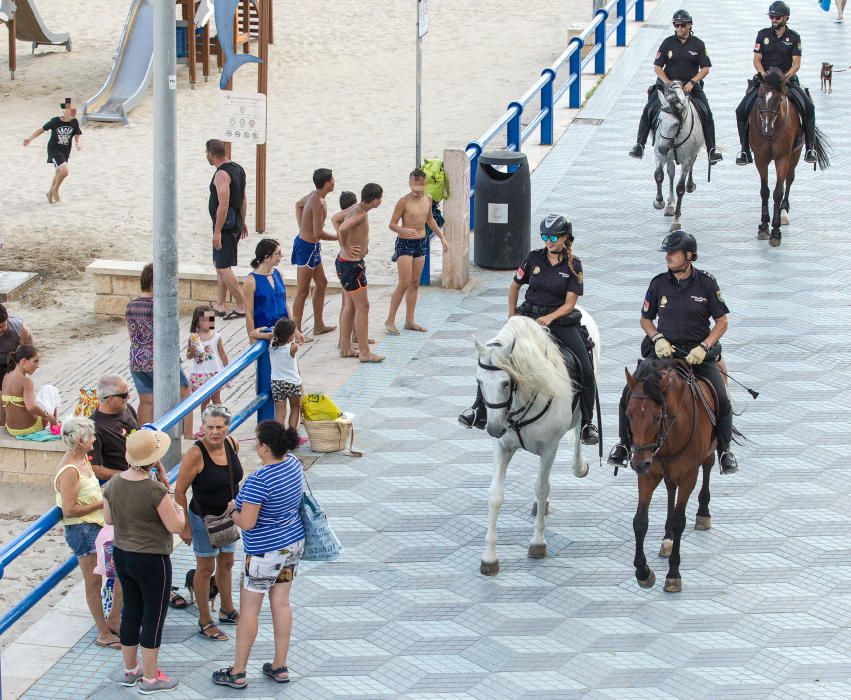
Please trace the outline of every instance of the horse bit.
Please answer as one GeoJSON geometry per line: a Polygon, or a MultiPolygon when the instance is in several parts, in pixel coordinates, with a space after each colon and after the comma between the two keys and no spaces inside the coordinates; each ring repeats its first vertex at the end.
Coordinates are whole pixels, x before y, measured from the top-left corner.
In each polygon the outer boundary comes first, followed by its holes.
{"type": "MultiPolygon", "coordinates": [[[[549,409],[554,397],[549,397],[547,403],[539,413],[531,418],[526,418],[538,397],[537,391],[528,402],[514,411],[508,410],[506,416],[508,428],[514,430],[520,443],[521,448],[526,449],[520,430],[542,418],[549,409]]],[[[487,408],[494,409],[511,408],[517,386],[515,380],[509,376],[510,381],[508,398],[504,401],[499,403],[488,402],[482,392],[482,399],[484,404],[487,408]]],[[[504,369],[493,365],[484,364],[480,359],[477,366],[487,371],[505,371],[504,369]]]]}

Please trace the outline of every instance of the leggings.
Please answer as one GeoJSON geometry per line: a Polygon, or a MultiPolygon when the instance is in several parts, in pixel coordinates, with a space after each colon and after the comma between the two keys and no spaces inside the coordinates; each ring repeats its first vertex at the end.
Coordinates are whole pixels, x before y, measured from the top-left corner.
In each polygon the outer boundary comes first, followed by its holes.
{"type": "Polygon", "coordinates": [[[134,646],[139,645],[147,649],[157,649],[161,645],[162,633],[170,596],[172,577],[171,561],[169,555],[129,552],[114,547],[114,560],[117,574],[123,590],[123,605],[120,628],[120,641],[123,646],[134,646]]]}

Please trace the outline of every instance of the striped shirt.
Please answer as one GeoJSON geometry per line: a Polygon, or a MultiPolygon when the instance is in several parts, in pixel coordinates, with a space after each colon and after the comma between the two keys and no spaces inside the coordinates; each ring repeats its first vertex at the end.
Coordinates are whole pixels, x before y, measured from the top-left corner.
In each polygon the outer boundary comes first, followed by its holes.
{"type": "Polygon", "coordinates": [[[236,509],[241,510],[244,503],[259,504],[260,508],[256,524],[252,529],[243,531],[243,542],[245,554],[263,554],[279,550],[304,538],[304,528],[299,511],[303,495],[303,468],[298,459],[288,454],[282,462],[262,466],[248,477],[236,497],[236,509]]]}

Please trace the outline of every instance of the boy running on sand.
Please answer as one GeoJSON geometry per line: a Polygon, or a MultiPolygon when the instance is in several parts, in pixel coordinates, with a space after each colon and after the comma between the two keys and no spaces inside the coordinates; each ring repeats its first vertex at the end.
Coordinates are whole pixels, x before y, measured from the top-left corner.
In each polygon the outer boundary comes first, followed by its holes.
{"type": "Polygon", "coordinates": [[[327,279],[321,257],[321,240],[337,240],[337,236],[323,231],[327,215],[326,196],[334,190],[335,183],[331,169],[319,168],[313,174],[313,181],[316,189],[296,202],[296,216],[299,232],[294,241],[291,259],[291,263],[297,267],[297,289],[293,303],[293,319],[298,330],[302,330],[301,326],[305,303],[310,292],[311,280],[314,285],[313,302],[314,320],[313,335],[315,336],[335,330],[337,326],[326,326],[323,319],[324,302],[327,285],[327,279]]]}
{"type": "Polygon", "coordinates": [[[369,223],[368,212],[380,206],[383,190],[378,184],[369,183],[362,188],[360,202],[332,216],[332,223],[339,236],[341,251],[336,260],[336,269],[343,291],[349,302],[341,318],[340,336],[341,346],[341,357],[358,357],[362,363],[374,363],[383,361],[384,357],[370,352],[368,337],[368,313],[369,307],[364,258],[368,252],[369,223]],[[358,342],[358,349],[354,351],[351,341],[353,324],[358,342]]]}
{"type": "Polygon", "coordinates": [[[433,218],[432,211],[432,197],[425,193],[426,173],[416,168],[409,176],[409,184],[411,191],[397,202],[392,215],[389,228],[398,235],[392,260],[396,262],[399,278],[398,284],[391,296],[385,328],[390,335],[400,335],[395,323],[396,314],[403,298],[406,298],[406,318],[404,327],[409,330],[424,332],[428,330],[415,322],[415,311],[421,274],[424,266],[428,243],[425,229],[426,223],[441,241],[444,253],[448,248],[445,237],[433,218]]]}
{"type": "Polygon", "coordinates": [[[54,117],[22,142],[26,148],[32,141],[43,133],[50,132],[50,137],[47,146],[47,161],[55,166],[55,172],[51,186],[46,196],[50,204],[60,202],[59,193],[59,188],[69,173],[68,164],[72,147],[71,141],[73,136],[78,152],[81,148],[80,143],[81,130],[71,98],[66,98],[64,102],[59,104],[63,112],[62,117],[54,117]]]}

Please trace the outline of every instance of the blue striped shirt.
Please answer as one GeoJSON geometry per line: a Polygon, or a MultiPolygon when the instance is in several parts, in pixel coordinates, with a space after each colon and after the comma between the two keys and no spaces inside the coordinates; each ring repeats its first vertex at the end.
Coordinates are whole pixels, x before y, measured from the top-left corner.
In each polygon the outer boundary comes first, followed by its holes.
{"type": "Polygon", "coordinates": [[[244,503],[260,504],[258,519],[253,529],[243,531],[243,539],[244,551],[248,554],[263,554],[279,550],[304,538],[304,528],[299,512],[303,494],[303,466],[293,455],[287,455],[282,462],[262,466],[248,477],[241,488],[236,499],[236,508],[241,511],[244,503]]]}

